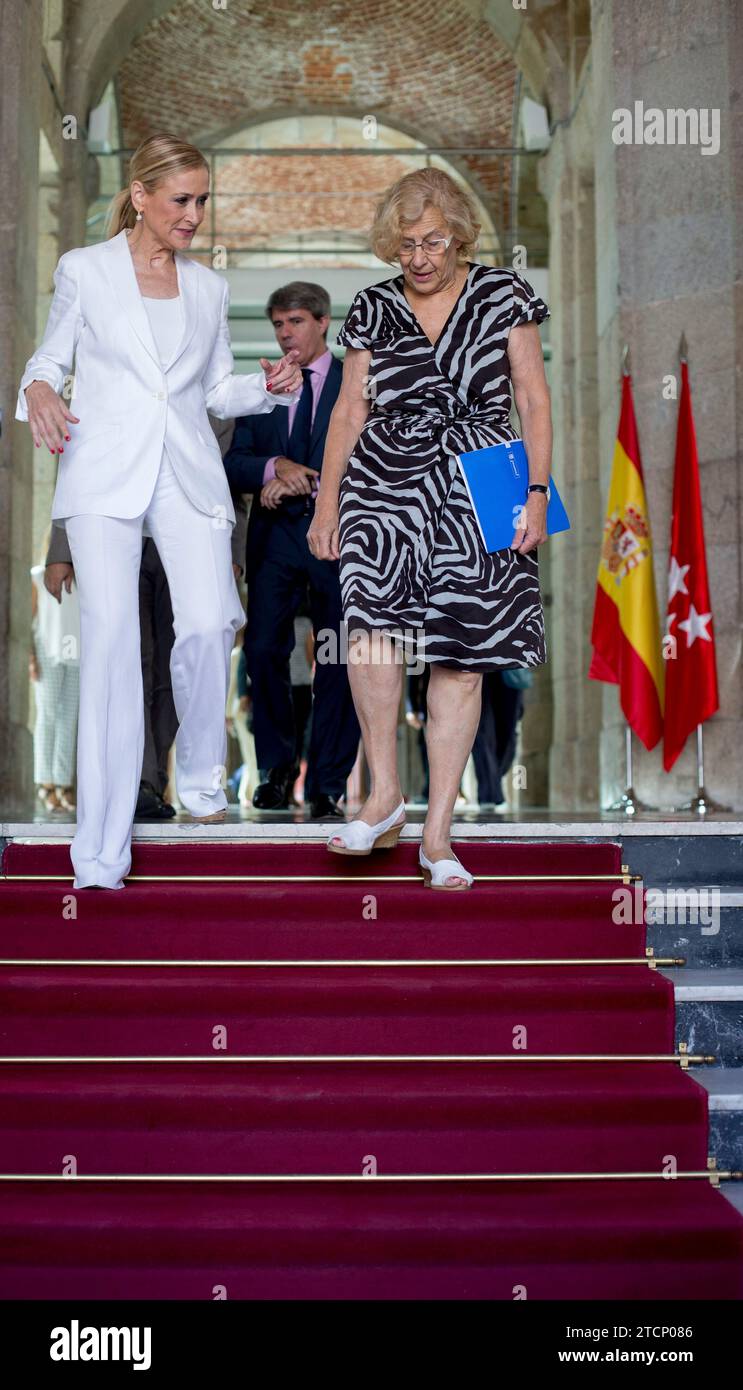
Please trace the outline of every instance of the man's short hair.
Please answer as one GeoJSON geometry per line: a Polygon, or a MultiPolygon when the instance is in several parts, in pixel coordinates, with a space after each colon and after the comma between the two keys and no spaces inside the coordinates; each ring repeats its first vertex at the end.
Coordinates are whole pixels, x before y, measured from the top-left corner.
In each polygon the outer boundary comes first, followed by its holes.
{"type": "Polygon", "coordinates": [[[329,293],[321,286],[311,282],[294,281],[273,291],[266,305],[266,313],[270,320],[274,309],[286,310],[301,309],[311,313],[318,321],[322,316],[331,316],[331,303],[329,293]]]}

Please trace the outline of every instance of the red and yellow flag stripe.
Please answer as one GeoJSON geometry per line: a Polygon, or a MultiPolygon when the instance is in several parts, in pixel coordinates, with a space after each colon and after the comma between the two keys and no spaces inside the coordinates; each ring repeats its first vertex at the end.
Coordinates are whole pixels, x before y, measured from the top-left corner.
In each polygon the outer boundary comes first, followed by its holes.
{"type": "Polygon", "coordinates": [[[619,684],[621,709],[630,726],[648,749],[654,747],[663,733],[663,692],[664,676],[659,619],[652,559],[652,542],[632,394],[630,375],[624,374],[621,409],[598,573],[592,633],[593,656],[589,673],[590,678],[619,684]]]}

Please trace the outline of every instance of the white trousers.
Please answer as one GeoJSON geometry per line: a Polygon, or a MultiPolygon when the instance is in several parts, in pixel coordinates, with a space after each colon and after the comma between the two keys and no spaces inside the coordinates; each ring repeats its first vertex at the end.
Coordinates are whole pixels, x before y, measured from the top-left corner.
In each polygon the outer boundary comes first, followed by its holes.
{"type": "Polygon", "coordinates": [[[231,525],[197,510],[185,494],[165,453],[147,512],[133,520],[94,515],[69,516],[66,527],[80,598],[80,697],[77,768],[77,828],[71,847],[76,889],[94,885],[120,889],[131,865],[131,833],[142,767],[144,736],[143,691],[139,623],[139,578],[145,517],[167,575],[173,609],[175,638],[170,665],[175,707],[180,722],[176,740],[176,785],[181,803],[194,815],[208,815],[228,805],[224,790],[226,751],[225,708],[233,635],[246,621],[231,568],[231,525]]]}

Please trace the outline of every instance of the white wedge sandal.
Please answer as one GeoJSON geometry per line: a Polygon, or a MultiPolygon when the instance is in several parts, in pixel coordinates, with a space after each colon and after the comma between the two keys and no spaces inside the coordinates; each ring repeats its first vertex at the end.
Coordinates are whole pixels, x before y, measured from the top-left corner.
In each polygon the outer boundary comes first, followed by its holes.
{"type": "Polygon", "coordinates": [[[397,844],[405,821],[395,824],[396,819],[405,811],[405,802],[401,801],[394,811],[385,819],[374,825],[370,825],[360,820],[354,820],[334,829],[327,843],[327,849],[335,853],[354,855],[368,855],[375,849],[392,848],[397,844]],[[330,841],[340,838],[343,843],[339,846],[330,841]]]}
{"type": "Polygon", "coordinates": [[[432,861],[425,855],[421,846],[419,850],[419,862],[422,872],[425,886],[446,891],[464,891],[472,887],[474,880],[473,875],[466,870],[459,860],[455,858],[432,861]],[[447,884],[446,879],[450,877],[464,878],[465,882],[461,884],[447,884]]]}

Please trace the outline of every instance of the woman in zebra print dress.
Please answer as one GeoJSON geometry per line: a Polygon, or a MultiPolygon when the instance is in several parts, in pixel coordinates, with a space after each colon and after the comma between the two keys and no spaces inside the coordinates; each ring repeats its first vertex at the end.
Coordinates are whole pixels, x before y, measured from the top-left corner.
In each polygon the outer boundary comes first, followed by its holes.
{"type": "Polygon", "coordinates": [[[402,274],[357,293],[338,338],[347,348],[342,390],[331,419],[314,520],[307,539],[318,558],[339,559],[344,614],[349,636],[349,674],[372,778],[372,792],[355,823],[329,838],[329,849],[366,853],[366,840],[395,838],[404,822],[396,763],[396,726],[402,664],[390,658],[390,645],[430,663],[427,736],[431,786],[420,861],[456,870],[427,876],[436,887],[469,888],[472,878],[452,856],[449,841],[454,802],[479,721],[482,672],[514,667],[533,667],[546,660],[536,549],[546,537],[544,493],[529,494],[525,527],[507,550],[486,553],[454,455],[518,437],[510,422],[512,383],[533,484],[547,485],[551,444],[550,408],[537,325],[550,313],[525,279],[515,272],[471,261],[478,229],[470,197],[442,171],[428,169],[406,176],[387,193],[378,209],[371,245],[383,259],[399,259],[402,274]]]}

